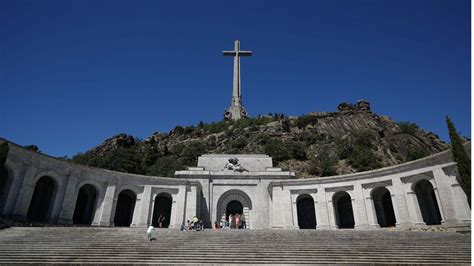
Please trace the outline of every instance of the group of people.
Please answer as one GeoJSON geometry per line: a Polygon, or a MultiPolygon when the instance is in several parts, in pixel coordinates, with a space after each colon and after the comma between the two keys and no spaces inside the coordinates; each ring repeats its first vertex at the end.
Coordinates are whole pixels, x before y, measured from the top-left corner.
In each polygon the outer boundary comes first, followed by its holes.
{"type": "Polygon", "coordinates": [[[244,214],[238,214],[238,213],[234,215],[230,214],[229,215],[225,221],[216,221],[214,224],[214,228],[217,229],[246,229],[247,227],[245,218],[244,214]]]}
{"type": "Polygon", "coordinates": [[[204,229],[204,225],[203,221],[198,219],[197,216],[194,216],[191,220],[187,220],[186,223],[181,224],[181,231],[186,231],[190,230],[203,231],[204,229]]]}
{"type": "MultiPolygon", "coordinates": [[[[234,215],[230,214],[225,221],[217,221],[213,224],[215,229],[246,229],[247,227],[245,217],[243,214],[236,214],[234,215]]],[[[195,215],[191,220],[187,220],[186,223],[181,223],[181,231],[191,231],[189,230],[204,231],[204,224],[202,220],[198,219],[195,215]]],[[[155,228],[151,225],[147,228],[146,234],[149,241],[156,240],[156,238],[151,237],[155,228]]],[[[160,215],[158,219],[158,225],[161,229],[165,220],[164,216],[160,215]]]]}

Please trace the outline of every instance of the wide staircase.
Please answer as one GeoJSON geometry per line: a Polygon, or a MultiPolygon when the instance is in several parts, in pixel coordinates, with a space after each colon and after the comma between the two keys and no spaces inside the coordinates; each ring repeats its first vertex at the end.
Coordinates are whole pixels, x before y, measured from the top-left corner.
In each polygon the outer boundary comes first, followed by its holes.
{"type": "Polygon", "coordinates": [[[170,229],[155,229],[156,241],[148,242],[145,238],[145,229],[141,228],[36,227],[13,227],[0,230],[0,264],[15,263],[23,264],[32,263],[75,263],[145,264],[170,263],[261,264],[265,263],[278,264],[294,264],[299,263],[314,264],[327,263],[331,264],[352,263],[391,264],[470,264],[471,260],[470,234],[461,234],[453,232],[421,232],[378,230],[367,231],[343,230],[213,230],[182,232],[170,229]]]}

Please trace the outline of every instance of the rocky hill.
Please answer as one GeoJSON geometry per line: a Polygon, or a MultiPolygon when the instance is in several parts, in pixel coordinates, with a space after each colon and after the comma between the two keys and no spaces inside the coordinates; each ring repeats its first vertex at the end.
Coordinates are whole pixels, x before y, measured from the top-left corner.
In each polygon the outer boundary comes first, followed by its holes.
{"type": "Polygon", "coordinates": [[[74,156],[73,160],[82,164],[119,171],[161,176],[172,176],[175,170],[183,169],[188,166],[196,166],[198,155],[210,153],[226,153],[230,154],[243,153],[264,153],[272,156],[278,166],[295,172],[299,178],[343,174],[374,169],[401,163],[419,158],[445,150],[449,147],[434,134],[420,129],[417,125],[407,122],[396,122],[387,117],[372,113],[369,102],[361,100],[355,104],[341,103],[336,112],[315,112],[297,117],[289,117],[282,114],[276,114],[232,121],[222,121],[209,124],[202,122],[195,126],[177,126],[168,133],[155,133],[143,141],[125,134],[120,134],[106,140],[103,144],[84,153],[74,156]]]}

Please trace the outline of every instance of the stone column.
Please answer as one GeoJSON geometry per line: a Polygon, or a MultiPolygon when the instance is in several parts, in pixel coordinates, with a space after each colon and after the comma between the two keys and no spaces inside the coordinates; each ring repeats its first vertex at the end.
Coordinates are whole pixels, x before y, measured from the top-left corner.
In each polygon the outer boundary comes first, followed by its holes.
{"type": "Polygon", "coordinates": [[[404,187],[402,182],[400,178],[392,178],[393,187],[392,185],[393,192],[392,199],[392,203],[396,220],[396,227],[409,227],[411,224],[410,215],[408,206],[407,201],[407,197],[404,191],[404,187]]]}
{"type": "Polygon", "coordinates": [[[332,198],[334,195],[334,193],[332,192],[325,191],[326,196],[327,200],[327,208],[328,212],[329,224],[330,229],[338,229],[337,223],[336,220],[334,204],[332,198]]]}
{"type": "Polygon", "coordinates": [[[291,194],[291,201],[292,219],[292,228],[295,229],[299,229],[298,219],[297,206],[297,199],[299,195],[297,194],[291,194]]]}
{"type": "Polygon", "coordinates": [[[375,207],[375,204],[372,197],[370,195],[370,191],[371,191],[370,189],[368,193],[366,193],[365,200],[366,211],[369,225],[370,228],[380,228],[380,226],[377,219],[375,207]]]}
{"type": "Polygon", "coordinates": [[[409,188],[409,191],[406,192],[408,211],[409,209],[411,223],[414,225],[426,225],[426,224],[423,219],[417,198],[416,193],[409,188]]]}
{"type": "Polygon", "coordinates": [[[191,185],[187,185],[186,188],[186,198],[185,207],[186,209],[184,215],[184,222],[186,221],[186,217],[191,217],[195,216],[199,217],[204,221],[204,217],[200,217],[201,216],[198,212],[198,199],[197,194],[198,196],[197,190],[197,186],[191,185]]]}
{"type": "Polygon", "coordinates": [[[315,195],[315,209],[316,213],[317,229],[330,229],[330,223],[329,218],[328,207],[326,198],[326,194],[324,190],[325,189],[318,189],[318,191],[315,195]]]}
{"type": "Polygon", "coordinates": [[[353,192],[354,196],[352,200],[354,216],[354,220],[355,224],[354,227],[360,229],[365,229],[369,228],[369,227],[366,210],[364,196],[362,191],[362,187],[360,184],[356,184],[355,183],[353,192]]]}
{"type": "Polygon", "coordinates": [[[138,195],[137,196],[137,200],[135,206],[131,227],[146,227],[150,224],[151,224],[150,220],[151,214],[151,209],[150,207],[152,199],[151,186],[149,185],[145,185],[143,191],[143,192],[138,195]]]}
{"type": "Polygon", "coordinates": [[[292,219],[291,197],[288,192],[283,190],[283,187],[279,186],[272,186],[272,215],[273,215],[272,219],[273,225],[272,223],[272,228],[285,229],[293,228],[292,219]],[[287,217],[291,217],[288,220],[287,217]]]}
{"type": "Polygon", "coordinates": [[[434,178],[436,183],[437,191],[437,196],[439,208],[443,218],[444,222],[448,225],[456,225],[461,222],[457,219],[456,210],[459,206],[455,206],[453,203],[454,198],[453,197],[451,182],[451,178],[445,174],[441,167],[436,167],[433,171],[434,178]]]}
{"type": "Polygon", "coordinates": [[[105,195],[100,208],[101,209],[100,214],[101,212],[100,217],[101,217],[99,225],[102,226],[112,226],[113,224],[113,219],[112,214],[114,213],[113,209],[115,206],[115,196],[116,186],[114,185],[108,185],[106,189],[105,195]]]}
{"type": "Polygon", "coordinates": [[[22,166],[18,171],[13,178],[10,188],[9,192],[5,201],[3,212],[7,217],[10,217],[14,215],[14,209],[18,200],[18,195],[19,197],[21,189],[24,179],[24,178],[28,173],[29,168],[27,168],[22,165],[22,166]]]}
{"type": "Polygon", "coordinates": [[[72,224],[73,222],[73,216],[77,199],[78,194],[76,192],[77,181],[78,181],[77,177],[73,175],[70,175],[67,181],[66,188],[67,193],[64,196],[64,200],[63,200],[58,220],[58,224],[72,224]]]}
{"type": "Polygon", "coordinates": [[[170,228],[180,228],[180,226],[183,221],[184,218],[185,220],[184,214],[186,199],[186,185],[179,185],[179,190],[177,194],[172,195],[172,208],[170,222],[170,228]]]}
{"type": "Polygon", "coordinates": [[[13,213],[13,217],[15,220],[26,221],[29,207],[33,194],[35,186],[33,180],[36,173],[36,170],[32,168],[28,168],[26,172],[22,183],[20,187],[16,203],[15,202],[13,213]]]}
{"type": "Polygon", "coordinates": [[[444,174],[446,178],[450,180],[449,184],[451,193],[451,201],[455,211],[456,223],[464,225],[471,223],[471,210],[465,193],[459,183],[457,179],[459,175],[456,165],[452,165],[441,169],[442,173],[441,172],[437,172],[438,175],[444,174]]]}

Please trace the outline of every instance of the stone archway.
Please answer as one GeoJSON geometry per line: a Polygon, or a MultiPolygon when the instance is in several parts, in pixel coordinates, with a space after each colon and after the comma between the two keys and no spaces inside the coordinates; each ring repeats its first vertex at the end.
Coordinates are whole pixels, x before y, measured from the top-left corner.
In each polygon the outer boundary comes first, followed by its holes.
{"type": "Polygon", "coordinates": [[[152,225],[155,227],[159,228],[160,223],[159,220],[161,216],[162,218],[162,228],[168,228],[170,224],[172,207],[172,197],[170,194],[166,193],[160,193],[155,197],[153,213],[152,221],[152,225]]]}
{"type": "Polygon", "coordinates": [[[434,225],[441,224],[441,216],[439,208],[432,184],[427,180],[423,179],[416,183],[414,188],[423,220],[427,225],[434,225]]]}
{"type": "Polygon", "coordinates": [[[335,213],[336,221],[338,228],[354,228],[355,224],[351,197],[346,191],[341,191],[336,193],[333,197],[333,201],[335,213]]]}
{"type": "Polygon", "coordinates": [[[125,189],[119,193],[117,201],[114,219],[114,226],[120,226],[129,227],[132,222],[133,215],[137,196],[134,192],[128,189],[125,189]]]}
{"type": "Polygon", "coordinates": [[[97,189],[93,185],[89,184],[84,184],[79,190],[73,216],[73,224],[80,224],[91,225],[94,218],[96,202],[97,198],[97,189]]]}
{"type": "Polygon", "coordinates": [[[48,222],[49,218],[50,218],[54,201],[58,187],[55,181],[51,177],[47,176],[44,176],[37,180],[31,201],[29,207],[27,215],[28,220],[32,221],[43,222],[48,222]]]}
{"type": "Polygon", "coordinates": [[[303,194],[298,197],[296,201],[298,221],[298,225],[300,229],[315,229],[316,227],[316,216],[315,211],[314,200],[311,196],[307,194],[303,194]]]}
{"type": "Polygon", "coordinates": [[[217,206],[217,219],[223,222],[227,219],[229,213],[236,210],[239,204],[242,206],[242,213],[246,223],[246,228],[252,228],[251,219],[252,202],[246,193],[240,190],[230,190],[225,193],[219,198],[217,206]]]}
{"type": "Polygon", "coordinates": [[[390,192],[387,188],[383,187],[378,187],[372,191],[372,196],[376,213],[377,221],[380,227],[388,227],[396,225],[396,220],[394,211],[390,192]]]}

